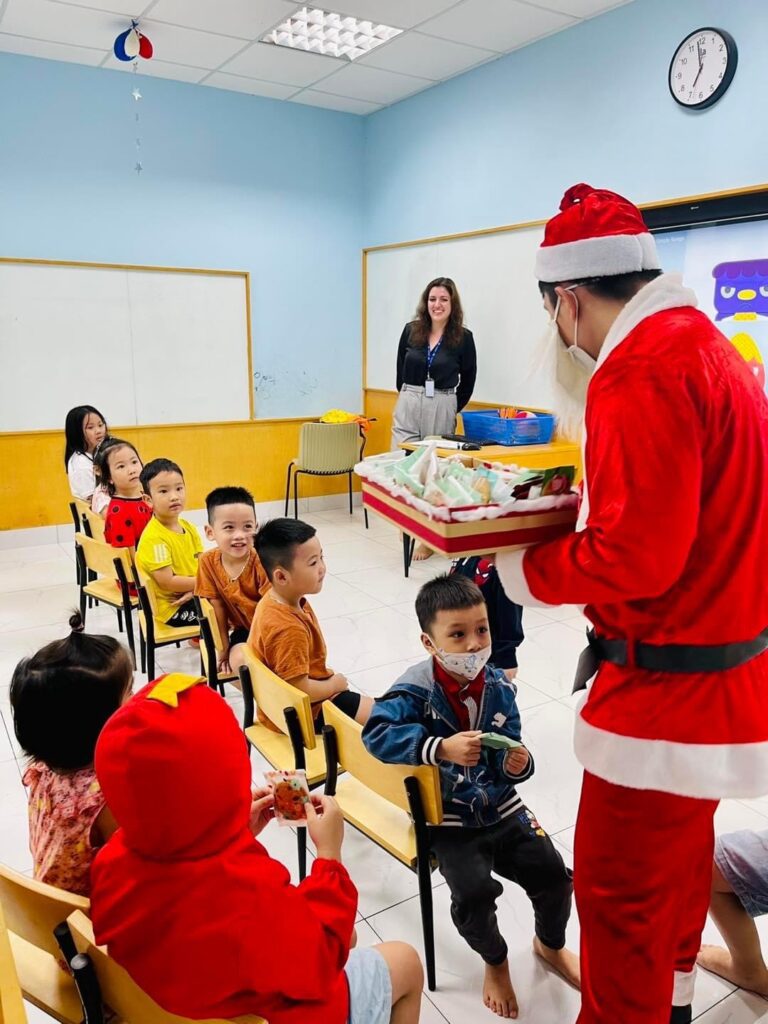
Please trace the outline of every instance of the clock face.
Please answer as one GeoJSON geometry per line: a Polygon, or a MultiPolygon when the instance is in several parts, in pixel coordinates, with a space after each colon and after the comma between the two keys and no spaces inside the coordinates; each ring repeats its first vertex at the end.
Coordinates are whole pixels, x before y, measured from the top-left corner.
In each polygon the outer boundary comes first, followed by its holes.
{"type": "Polygon", "coordinates": [[[703,109],[712,105],[724,95],[730,85],[735,73],[738,56],[735,42],[732,36],[722,29],[702,28],[688,36],[678,47],[672,59],[669,70],[669,87],[673,97],[680,105],[692,109],[703,109]]]}

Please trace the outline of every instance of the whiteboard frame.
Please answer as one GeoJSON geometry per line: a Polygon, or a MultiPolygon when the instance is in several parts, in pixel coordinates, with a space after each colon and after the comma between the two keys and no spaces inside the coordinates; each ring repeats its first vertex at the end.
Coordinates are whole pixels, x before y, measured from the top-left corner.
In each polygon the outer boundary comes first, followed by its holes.
{"type": "MultiPolygon", "coordinates": [[[[249,418],[245,420],[228,420],[219,422],[228,423],[266,422],[257,420],[255,413],[253,374],[250,271],[153,265],[146,265],[46,259],[42,258],[0,257],[0,265],[20,265],[132,271],[158,273],[184,274],[242,278],[244,283],[245,295],[246,335],[247,351],[249,418]]],[[[153,424],[133,424],[142,428],[200,426],[200,421],[153,424]]],[[[40,430],[0,431],[2,436],[50,433],[50,428],[40,430]]]]}
{"type": "MultiPolygon", "coordinates": [[[[547,223],[547,219],[543,219],[443,235],[366,247],[362,249],[362,384],[364,395],[369,392],[374,393],[395,394],[395,389],[369,388],[367,379],[368,359],[367,317],[368,297],[368,254],[482,237],[509,233],[542,226],[547,223]]],[[[677,204],[701,202],[707,200],[732,197],[765,191],[767,184],[747,186],[688,196],[676,197],[639,204],[639,209],[644,210],[677,204]]],[[[498,406],[504,402],[488,403],[484,402],[475,404],[498,406]]]]}

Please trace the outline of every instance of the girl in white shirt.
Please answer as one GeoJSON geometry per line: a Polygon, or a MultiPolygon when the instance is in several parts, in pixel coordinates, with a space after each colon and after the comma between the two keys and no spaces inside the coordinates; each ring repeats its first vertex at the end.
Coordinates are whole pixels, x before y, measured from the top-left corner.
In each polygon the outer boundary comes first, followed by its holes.
{"type": "Polygon", "coordinates": [[[109,502],[109,496],[106,490],[97,484],[95,474],[93,457],[96,450],[107,435],[108,429],[105,419],[95,407],[88,405],[83,405],[70,410],[67,415],[65,425],[66,446],[64,460],[71,492],[76,497],[91,504],[93,511],[102,516],[109,502]]]}

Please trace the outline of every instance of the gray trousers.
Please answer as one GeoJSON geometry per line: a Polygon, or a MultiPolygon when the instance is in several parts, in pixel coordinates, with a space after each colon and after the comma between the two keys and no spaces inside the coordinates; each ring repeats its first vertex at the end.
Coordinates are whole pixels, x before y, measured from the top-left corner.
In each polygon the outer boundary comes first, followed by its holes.
{"type": "Polygon", "coordinates": [[[401,443],[420,440],[428,436],[456,432],[457,402],[455,391],[436,391],[434,397],[427,399],[424,387],[404,384],[398,397],[393,416],[393,423],[391,443],[392,450],[396,450],[401,443]]]}

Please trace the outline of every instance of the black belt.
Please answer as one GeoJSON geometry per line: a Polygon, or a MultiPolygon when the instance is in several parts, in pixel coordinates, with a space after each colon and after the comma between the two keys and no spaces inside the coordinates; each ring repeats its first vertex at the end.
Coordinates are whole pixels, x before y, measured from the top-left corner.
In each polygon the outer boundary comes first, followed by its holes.
{"type": "Polygon", "coordinates": [[[622,667],[630,666],[649,671],[678,674],[716,672],[724,671],[743,665],[768,650],[768,627],[753,640],[710,646],[700,645],[652,645],[639,642],[635,643],[630,659],[630,646],[627,640],[609,640],[598,636],[593,629],[587,631],[588,646],[582,653],[579,659],[572,693],[586,688],[587,683],[597,672],[601,662],[606,661],[622,667]]]}

